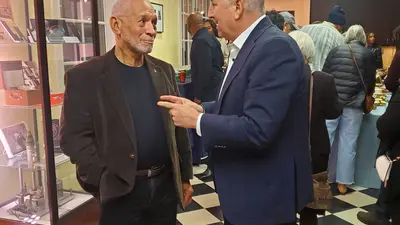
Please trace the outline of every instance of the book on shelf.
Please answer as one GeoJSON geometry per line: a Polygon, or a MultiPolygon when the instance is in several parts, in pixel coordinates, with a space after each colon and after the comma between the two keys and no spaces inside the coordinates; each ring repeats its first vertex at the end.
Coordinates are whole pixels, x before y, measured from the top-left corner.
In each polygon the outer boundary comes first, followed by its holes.
{"type": "Polygon", "coordinates": [[[8,40],[11,40],[16,43],[22,42],[26,42],[27,40],[26,38],[19,28],[12,19],[0,18],[0,27],[2,28],[0,32],[0,36],[2,36],[2,41],[0,37],[0,42],[1,41],[4,42],[8,42],[8,40]]]}
{"type": "Polygon", "coordinates": [[[12,89],[17,87],[24,83],[24,79],[22,69],[22,62],[20,61],[0,61],[0,89],[12,89]]]}
{"type": "Polygon", "coordinates": [[[32,29],[27,28],[28,39],[30,43],[36,43],[37,39],[36,38],[36,31],[32,29]]]}
{"type": "Polygon", "coordinates": [[[38,70],[36,63],[35,63],[31,61],[22,61],[22,67],[24,79],[24,85],[29,89],[33,90],[37,90],[40,89],[40,78],[38,70]]]}
{"type": "Polygon", "coordinates": [[[82,25],[81,24],[77,24],[74,22],[66,22],[69,34],[72,36],[77,37],[80,42],[82,41],[82,36],[81,29],[80,29],[77,27],[82,25]]]}
{"type": "MultiPolygon", "coordinates": [[[[46,19],[45,22],[46,39],[47,43],[80,43],[80,42],[79,38],[69,33],[69,29],[65,20],[59,19],[46,19]]],[[[35,19],[30,19],[32,29],[30,31],[32,38],[29,39],[35,40],[37,39],[36,35],[35,24],[35,19]]]]}
{"type": "Polygon", "coordinates": [[[20,153],[21,153],[26,150],[26,148],[27,128],[25,122],[22,122],[6,127],[0,129],[0,139],[8,158],[12,158],[20,153]]]}
{"type": "Polygon", "coordinates": [[[0,61],[0,89],[6,89],[6,90],[10,89],[31,90],[40,90],[40,78],[37,66],[35,62],[29,61],[24,61],[16,60],[14,61],[0,61]]]}

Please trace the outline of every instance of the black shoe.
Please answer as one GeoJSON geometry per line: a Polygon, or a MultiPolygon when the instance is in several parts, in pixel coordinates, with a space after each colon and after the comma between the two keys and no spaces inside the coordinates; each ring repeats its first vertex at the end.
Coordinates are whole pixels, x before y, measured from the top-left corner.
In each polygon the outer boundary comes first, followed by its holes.
{"type": "Polygon", "coordinates": [[[379,214],[380,213],[363,212],[359,212],[357,215],[358,220],[366,224],[367,225],[390,225],[389,219],[384,216],[379,214]]]}

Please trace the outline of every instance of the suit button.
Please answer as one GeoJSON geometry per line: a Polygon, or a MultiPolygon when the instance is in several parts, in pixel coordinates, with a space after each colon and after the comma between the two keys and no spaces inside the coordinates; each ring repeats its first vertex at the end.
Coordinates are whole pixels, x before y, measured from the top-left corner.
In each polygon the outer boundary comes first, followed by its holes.
{"type": "Polygon", "coordinates": [[[133,158],[134,160],[135,156],[134,154],[130,154],[129,156],[132,160],[133,158]]]}

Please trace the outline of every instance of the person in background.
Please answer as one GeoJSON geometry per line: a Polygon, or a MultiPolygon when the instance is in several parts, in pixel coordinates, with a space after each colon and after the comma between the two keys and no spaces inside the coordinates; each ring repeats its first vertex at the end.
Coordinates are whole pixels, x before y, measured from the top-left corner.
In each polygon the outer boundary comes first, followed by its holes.
{"type": "MultiPolygon", "coordinates": [[[[187,22],[188,30],[193,40],[190,55],[191,65],[192,85],[194,98],[193,101],[199,104],[205,102],[214,101],[217,96],[217,89],[221,82],[223,75],[224,58],[222,52],[220,43],[214,35],[210,34],[208,30],[204,25],[202,15],[199,13],[194,13],[188,16],[187,22]]],[[[211,172],[207,166],[201,163],[201,159],[205,154],[204,147],[201,138],[196,134],[195,130],[190,130],[192,133],[193,147],[192,152],[193,156],[194,174],[203,177],[203,178],[211,176],[211,172]]]]}
{"type": "Polygon", "coordinates": [[[396,48],[396,52],[390,67],[388,71],[388,74],[384,82],[385,85],[387,89],[393,93],[396,92],[400,84],[399,80],[400,78],[400,26],[399,26],[394,30],[393,34],[395,42],[396,48]]]}
{"type": "Polygon", "coordinates": [[[341,102],[344,106],[343,114],[337,120],[328,120],[327,125],[331,146],[335,140],[336,134],[338,132],[337,140],[338,148],[332,149],[329,161],[329,178],[331,182],[337,182],[339,192],[344,195],[347,191],[347,185],[354,184],[354,179],[355,159],[357,143],[363,117],[363,107],[365,96],[373,94],[375,86],[376,75],[375,59],[373,54],[366,46],[367,39],[363,27],[359,25],[353,25],[348,29],[345,39],[345,44],[339,46],[335,48],[329,53],[324,66],[323,71],[330,74],[334,77],[337,91],[341,102]],[[354,61],[352,52],[354,53],[361,75],[358,71],[354,61]],[[367,94],[366,92],[360,76],[362,76],[367,90],[367,94]]]}
{"type": "Polygon", "coordinates": [[[316,53],[313,60],[310,65],[312,71],[322,71],[326,58],[332,49],[344,43],[344,38],[341,33],[346,22],[345,14],[342,8],[337,5],[332,10],[329,15],[328,20],[318,24],[313,24],[302,27],[301,31],[305,32],[310,35],[313,40],[316,49],[316,53]]]}
{"type": "Polygon", "coordinates": [[[383,67],[382,50],[382,48],[377,45],[375,34],[371,32],[371,33],[368,34],[368,47],[374,54],[376,64],[376,68],[378,69],[382,69],[383,67]]]}
{"type": "MultiPolygon", "coordinates": [[[[366,212],[359,212],[356,217],[365,224],[370,225],[388,225],[392,224],[395,225],[400,224],[400,162],[393,162],[393,165],[388,182],[386,187],[382,184],[376,207],[375,206],[374,211],[366,212]],[[393,221],[390,223],[389,219],[393,221]]],[[[399,87],[395,93],[394,92],[392,98],[385,113],[379,118],[377,122],[378,136],[381,141],[381,144],[377,156],[388,155],[392,160],[400,156],[400,90],[399,87]]]]}
{"type": "MultiPolygon", "coordinates": [[[[400,133],[398,129],[400,127],[399,123],[400,105],[400,92],[398,79],[400,78],[400,26],[393,31],[396,47],[396,54],[389,69],[389,74],[385,81],[386,87],[393,95],[385,114],[380,117],[377,123],[377,127],[379,132],[379,138],[381,139],[381,143],[378,156],[388,153],[394,156],[400,156],[400,138],[398,134],[400,133]]],[[[392,218],[392,224],[400,224],[400,186],[399,179],[400,181],[399,165],[396,165],[391,173],[390,182],[394,181],[387,188],[382,184],[376,206],[374,211],[366,212],[359,212],[356,217],[362,222],[368,225],[373,225],[377,224],[388,225],[390,224],[389,219],[392,218]]]]}
{"type": "Polygon", "coordinates": [[[190,56],[191,62],[191,69],[192,81],[194,88],[194,101],[198,103],[212,101],[216,99],[217,95],[217,89],[223,76],[223,72],[222,68],[223,64],[223,56],[220,44],[216,37],[216,36],[210,34],[204,24],[202,15],[199,13],[194,13],[188,16],[187,22],[188,30],[193,39],[190,56]]]}
{"type": "Polygon", "coordinates": [[[157,101],[160,95],[179,92],[175,79],[174,67],[167,63],[148,55],[152,51],[156,33],[157,16],[155,11],[147,0],[117,0],[114,4],[109,23],[115,38],[115,47],[104,55],[80,64],[67,72],[65,76],[66,89],[61,118],[60,141],[61,150],[70,157],[72,163],[76,164],[77,178],[83,189],[93,194],[100,201],[100,225],[116,224],[121,225],[176,225],[177,204],[183,207],[190,203],[193,191],[189,180],[193,178],[191,152],[186,129],[175,127],[167,111],[157,107],[157,101]]]}
{"type": "MultiPolygon", "coordinates": [[[[312,57],[315,53],[315,48],[313,41],[309,35],[301,31],[293,31],[288,34],[297,42],[304,57],[306,65],[306,73],[313,81],[312,104],[310,130],[310,140],[313,174],[317,174],[322,172],[327,171],[330,149],[330,144],[328,132],[325,121],[328,119],[332,120],[337,118],[342,114],[343,106],[340,104],[334,80],[332,76],[323,72],[317,71],[312,73],[310,68],[308,65],[311,61],[312,57]]],[[[307,207],[300,212],[300,225],[318,225],[317,214],[325,215],[325,210],[319,209],[315,209],[307,207]]]]}
{"type": "Polygon", "coordinates": [[[269,18],[264,15],[264,0],[213,0],[210,6],[208,15],[216,21],[219,34],[229,40],[233,40],[230,51],[229,65],[216,101],[203,103],[201,107],[186,99],[173,96],[162,96],[158,106],[168,108],[176,126],[196,129],[197,133],[202,137],[204,144],[210,148],[215,183],[225,220],[224,225],[296,225],[296,212],[300,211],[313,199],[311,165],[309,156],[308,127],[308,94],[304,60],[300,50],[293,39],[273,25],[269,18]]]}
{"type": "Polygon", "coordinates": [[[216,25],[213,19],[207,19],[204,23],[204,25],[212,35],[216,36],[221,45],[221,49],[224,57],[224,68],[228,67],[227,66],[229,54],[229,51],[227,43],[229,43],[225,39],[218,36],[218,33],[216,25]]]}
{"type": "Polygon", "coordinates": [[[296,30],[297,30],[301,29],[296,25],[295,21],[295,17],[290,13],[286,11],[284,12],[280,12],[279,14],[283,16],[284,20],[285,21],[283,26],[283,30],[285,33],[289,33],[296,30]]]}
{"type": "Polygon", "coordinates": [[[268,16],[272,23],[276,26],[281,30],[283,31],[285,22],[284,17],[281,15],[275,10],[271,10],[266,12],[266,16],[268,16]]]}

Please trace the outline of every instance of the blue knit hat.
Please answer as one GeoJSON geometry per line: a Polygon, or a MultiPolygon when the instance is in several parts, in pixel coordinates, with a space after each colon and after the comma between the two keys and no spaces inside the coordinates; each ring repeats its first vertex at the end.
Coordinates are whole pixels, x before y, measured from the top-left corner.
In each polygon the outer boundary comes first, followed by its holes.
{"type": "Polygon", "coordinates": [[[334,24],[342,26],[346,24],[346,19],[345,14],[341,6],[337,5],[331,10],[331,11],[328,18],[328,22],[330,22],[334,24]]]}

